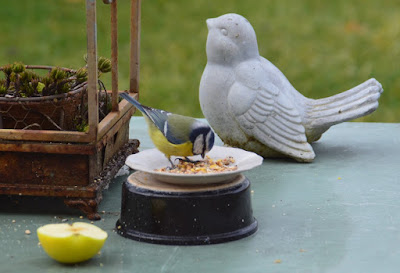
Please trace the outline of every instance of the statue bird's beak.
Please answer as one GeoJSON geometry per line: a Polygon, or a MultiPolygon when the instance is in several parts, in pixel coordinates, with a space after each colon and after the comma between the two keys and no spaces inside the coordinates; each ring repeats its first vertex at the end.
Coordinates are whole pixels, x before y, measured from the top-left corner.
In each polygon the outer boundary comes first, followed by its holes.
{"type": "Polygon", "coordinates": [[[209,30],[212,28],[214,19],[207,19],[206,22],[207,26],[209,30]]]}

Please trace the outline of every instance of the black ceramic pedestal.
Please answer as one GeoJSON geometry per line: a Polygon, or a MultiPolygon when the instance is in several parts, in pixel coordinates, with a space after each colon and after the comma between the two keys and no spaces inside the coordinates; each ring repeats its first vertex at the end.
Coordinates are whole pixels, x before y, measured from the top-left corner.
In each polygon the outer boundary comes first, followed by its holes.
{"type": "Polygon", "coordinates": [[[159,182],[146,173],[136,172],[127,178],[122,188],[122,197],[121,216],[117,223],[117,230],[120,235],[131,239],[153,243],[175,245],[196,245],[220,243],[239,239],[253,234],[257,229],[257,222],[253,216],[252,212],[250,186],[249,180],[244,176],[240,175],[229,183],[208,185],[190,186],[175,185],[159,182]]]}

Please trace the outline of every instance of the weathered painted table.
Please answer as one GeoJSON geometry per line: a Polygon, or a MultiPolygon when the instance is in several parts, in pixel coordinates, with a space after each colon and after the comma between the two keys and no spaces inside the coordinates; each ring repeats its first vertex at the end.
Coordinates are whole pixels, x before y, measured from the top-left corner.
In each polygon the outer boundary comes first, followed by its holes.
{"type": "MultiPolygon", "coordinates": [[[[218,245],[200,246],[171,246],[155,245],[128,240],[114,233],[115,223],[119,217],[121,184],[128,175],[119,176],[104,194],[104,199],[100,206],[103,219],[94,223],[109,232],[109,237],[100,255],[86,263],[72,266],[65,266],[51,260],[38,245],[35,229],[43,224],[60,222],[65,218],[70,222],[87,220],[64,210],[58,210],[56,202],[49,207],[49,201],[33,200],[20,200],[19,204],[4,198],[0,200],[0,272],[175,272],[314,272],[318,273],[329,272],[386,272],[399,272],[400,265],[400,124],[364,123],[345,123],[331,128],[314,146],[317,156],[312,164],[303,164],[282,160],[265,160],[262,166],[245,174],[252,182],[254,214],[259,223],[259,231],[250,237],[237,241],[218,245]],[[29,209],[19,210],[21,201],[30,204],[29,209]],[[32,231],[30,235],[25,234],[26,229],[32,231]]],[[[134,117],[131,121],[131,137],[140,139],[142,149],[154,147],[148,138],[143,118],[134,117]]]]}

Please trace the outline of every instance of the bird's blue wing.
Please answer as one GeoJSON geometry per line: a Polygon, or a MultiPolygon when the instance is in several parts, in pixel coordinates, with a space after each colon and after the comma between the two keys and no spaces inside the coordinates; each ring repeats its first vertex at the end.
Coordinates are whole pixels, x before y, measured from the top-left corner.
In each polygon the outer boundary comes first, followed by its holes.
{"type": "Polygon", "coordinates": [[[166,125],[168,118],[169,112],[162,110],[156,109],[142,105],[143,111],[143,112],[156,126],[165,136],[166,126],[168,125],[166,125]]]}
{"type": "Polygon", "coordinates": [[[121,98],[122,97],[132,104],[145,115],[152,121],[161,132],[164,132],[166,124],[166,122],[170,113],[166,111],[153,108],[143,105],[137,101],[137,100],[130,96],[126,93],[120,93],[121,98]]]}
{"type": "MultiPolygon", "coordinates": [[[[178,126],[177,124],[171,126],[170,122],[174,122],[173,116],[178,116],[163,110],[156,109],[142,105],[143,111],[146,116],[153,122],[170,143],[175,144],[181,144],[186,142],[189,140],[186,134],[182,134],[181,130],[177,130],[178,126]]],[[[177,122],[181,123],[185,121],[185,117],[183,117],[177,122]]],[[[182,129],[182,123],[181,126],[182,129]]]]}
{"type": "Polygon", "coordinates": [[[126,93],[122,93],[119,95],[132,104],[146,116],[159,130],[167,139],[170,142],[174,144],[180,144],[184,143],[188,141],[188,137],[185,133],[189,134],[189,132],[184,132],[183,134],[181,130],[175,130],[178,128],[185,128],[182,123],[186,123],[186,128],[190,128],[191,123],[192,119],[182,116],[178,119],[174,118],[180,115],[175,115],[167,111],[162,110],[153,108],[143,105],[126,93]],[[175,123],[172,127],[170,123],[175,123]]]}

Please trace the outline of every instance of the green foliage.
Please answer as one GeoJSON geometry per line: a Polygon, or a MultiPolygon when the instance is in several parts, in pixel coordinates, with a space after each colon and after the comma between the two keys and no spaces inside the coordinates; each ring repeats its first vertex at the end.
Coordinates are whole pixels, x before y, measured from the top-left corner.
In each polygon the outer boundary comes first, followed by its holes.
{"type": "Polygon", "coordinates": [[[77,131],[82,132],[87,132],[88,130],[88,125],[86,120],[82,120],[81,123],[77,123],[76,127],[77,131]]]}
{"type": "Polygon", "coordinates": [[[6,84],[5,80],[0,80],[0,96],[6,94],[7,90],[6,84]]]}
{"type": "Polygon", "coordinates": [[[9,77],[13,71],[13,67],[12,64],[8,64],[7,66],[6,64],[3,68],[3,71],[6,76],[9,77]]]}
{"type": "MultiPolygon", "coordinates": [[[[378,111],[358,121],[400,122],[400,27],[400,6],[397,0],[358,0],[350,1],[342,0],[330,1],[308,0],[299,1],[281,0],[237,0],[215,1],[155,0],[142,2],[140,64],[140,98],[143,103],[158,108],[198,117],[202,116],[198,100],[198,88],[202,72],[206,63],[205,47],[207,36],[206,19],[230,12],[242,14],[251,22],[255,29],[261,54],[275,64],[301,93],[310,98],[322,98],[349,89],[373,76],[381,82],[385,90],[380,99],[378,111]]],[[[0,65],[20,60],[25,63],[69,67],[81,67],[81,57],[86,51],[86,34],[85,1],[69,0],[36,0],[7,1],[0,11],[0,37],[8,37],[0,41],[0,65]]],[[[130,1],[118,1],[119,47],[119,86],[121,90],[129,88],[129,40],[130,1]]],[[[98,55],[110,56],[110,7],[97,0],[98,55]]],[[[103,78],[107,87],[110,82],[109,78],[103,78]]]]}
{"type": "Polygon", "coordinates": [[[67,78],[67,72],[58,67],[54,67],[50,72],[49,76],[51,80],[55,82],[58,81],[63,80],[67,78]]]}
{"type": "Polygon", "coordinates": [[[87,81],[87,69],[88,68],[84,67],[77,70],[76,75],[76,79],[78,83],[82,83],[87,81]]]}
{"type": "MultiPolygon", "coordinates": [[[[111,72],[111,68],[112,68],[111,64],[111,60],[101,56],[99,56],[98,59],[98,69],[100,73],[106,73],[111,72]]],[[[87,58],[89,57],[85,53],[83,57],[85,62],[87,63],[87,58]]]]}
{"type": "Polygon", "coordinates": [[[24,64],[21,63],[21,62],[17,62],[12,65],[12,70],[15,74],[19,74],[25,71],[25,67],[24,64]]]}
{"type": "Polygon", "coordinates": [[[98,70],[102,73],[112,72],[111,71],[111,61],[108,59],[103,57],[99,57],[98,60],[98,70]]]}
{"type": "MultiPolygon", "coordinates": [[[[16,62],[13,64],[8,64],[3,67],[3,71],[5,78],[4,90],[0,91],[0,96],[8,95],[12,97],[28,97],[59,94],[68,92],[71,87],[69,83],[70,79],[68,78],[71,74],[59,68],[53,68],[46,76],[42,77],[32,70],[26,68],[24,64],[20,62],[16,62]],[[42,92],[44,88],[45,92],[42,92]]],[[[72,81],[74,78],[71,78],[72,81]]]]}
{"type": "MultiPolygon", "coordinates": [[[[5,78],[4,82],[0,88],[0,96],[21,97],[30,97],[47,96],[66,93],[79,86],[87,81],[87,70],[86,66],[75,71],[61,68],[59,67],[54,67],[49,71],[47,75],[41,76],[33,70],[25,68],[27,66],[20,62],[14,62],[16,63],[4,65],[2,69],[5,78]]],[[[111,61],[108,59],[103,57],[99,57],[98,66],[99,77],[103,73],[111,72],[111,61]]]]}

